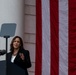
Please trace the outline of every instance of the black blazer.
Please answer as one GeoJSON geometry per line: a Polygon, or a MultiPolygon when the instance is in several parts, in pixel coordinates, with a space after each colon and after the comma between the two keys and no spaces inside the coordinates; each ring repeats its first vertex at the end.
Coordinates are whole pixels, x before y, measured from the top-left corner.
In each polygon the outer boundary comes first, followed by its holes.
{"type": "MultiPolygon", "coordinates": [[[[30,68],[31,66],[31,64],[29,52],[30,51],[22,49],[20,50],[19,51],[14,61],[14,64],[18,65],[20,67],[25,70],[25,75],[28,75],[27,68],[30,68]],[[23,53],[25,58],[25,60],[22,60],[20,57],[19,53],[23,53]]],[[[7,53],[7,59],[6,57],[7,64],[7,68],[11,62],[12,52],[9,53],[7,53]]]]}

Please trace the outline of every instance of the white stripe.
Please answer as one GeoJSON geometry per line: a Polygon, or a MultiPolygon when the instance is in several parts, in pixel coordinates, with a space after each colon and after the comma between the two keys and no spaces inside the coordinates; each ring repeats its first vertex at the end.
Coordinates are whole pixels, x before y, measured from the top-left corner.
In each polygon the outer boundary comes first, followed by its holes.
{"type": "Polygon", "coordinates": [[[68,75],[68,0],[59,0],[59,75],[68,75]]]}
{"type": "Polygon", "coordinates": [[[42,0],[42,75],[50,75],[50,9],[49,6],[50,8],[49,3],[50,3],[49,0],[42,0]]]}

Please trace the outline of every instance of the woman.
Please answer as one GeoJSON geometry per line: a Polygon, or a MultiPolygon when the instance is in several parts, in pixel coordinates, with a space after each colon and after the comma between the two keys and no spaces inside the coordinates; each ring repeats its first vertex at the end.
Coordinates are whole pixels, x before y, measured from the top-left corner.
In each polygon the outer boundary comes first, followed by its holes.
{"type": "MultiPolygon", "coordinates": [[[[10,47],[11,52],[9,53],[7,53],[7,66],[9,66],[9,63],[13,63],[25,70],[25,75],[28,75],[27,68],[30,68],[31,67],[31,63],[29,53],[29,51],[24,49],[23,46],[23,42],[21,38],[22,37],[16,36],[15,36],[12,41],[10,47]]],[[[8,70],[9,72],[9,67],[8,70]]]]}

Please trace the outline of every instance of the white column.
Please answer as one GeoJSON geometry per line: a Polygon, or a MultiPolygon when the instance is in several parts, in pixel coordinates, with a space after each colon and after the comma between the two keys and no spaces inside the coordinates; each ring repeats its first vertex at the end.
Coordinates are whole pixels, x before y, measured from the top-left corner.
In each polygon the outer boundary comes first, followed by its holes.
{"type": "MultiPolygon", "coordinates": [[[[23,30],[24,22],[24,0],[0,0],[0,31],[1,29],[1,25],[4,23],[16,23],[17,25],[15,35],[17,35],[23,37],[23,32],[24,28],[23,30]]],[[[0,50],[3,49],[5,49],[5,39],[1,37],[0,38],[0,50]]],[[[10,43],[12,38],[13,37],[9,38],[8,45],[8,52],[10,48],[10,43]]],[[[0,60],[4,60],[6,58],[4,56],[0,56],[0,60]]],[[[11,31],[10,29],[9,31],[11,31]]]]}

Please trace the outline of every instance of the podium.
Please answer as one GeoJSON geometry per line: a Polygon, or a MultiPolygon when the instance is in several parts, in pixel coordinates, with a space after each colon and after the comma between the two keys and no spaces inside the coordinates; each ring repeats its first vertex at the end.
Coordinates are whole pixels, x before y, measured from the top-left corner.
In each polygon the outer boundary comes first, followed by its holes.
{"type": "Polygon", "coordinates": [[[4,61],[0,61],[0,75],[6,75],[6,62],[4,61]]]}
{"type": "MultiPolygon", "coordinates": [[[[18,66],[12,63],[9,63],[7,66],[7,75],[25,75],[25,70],[24,70],[18,66]]],[[[0,61],[0,75],[6,75],[6,61],[0,61]]]]}

